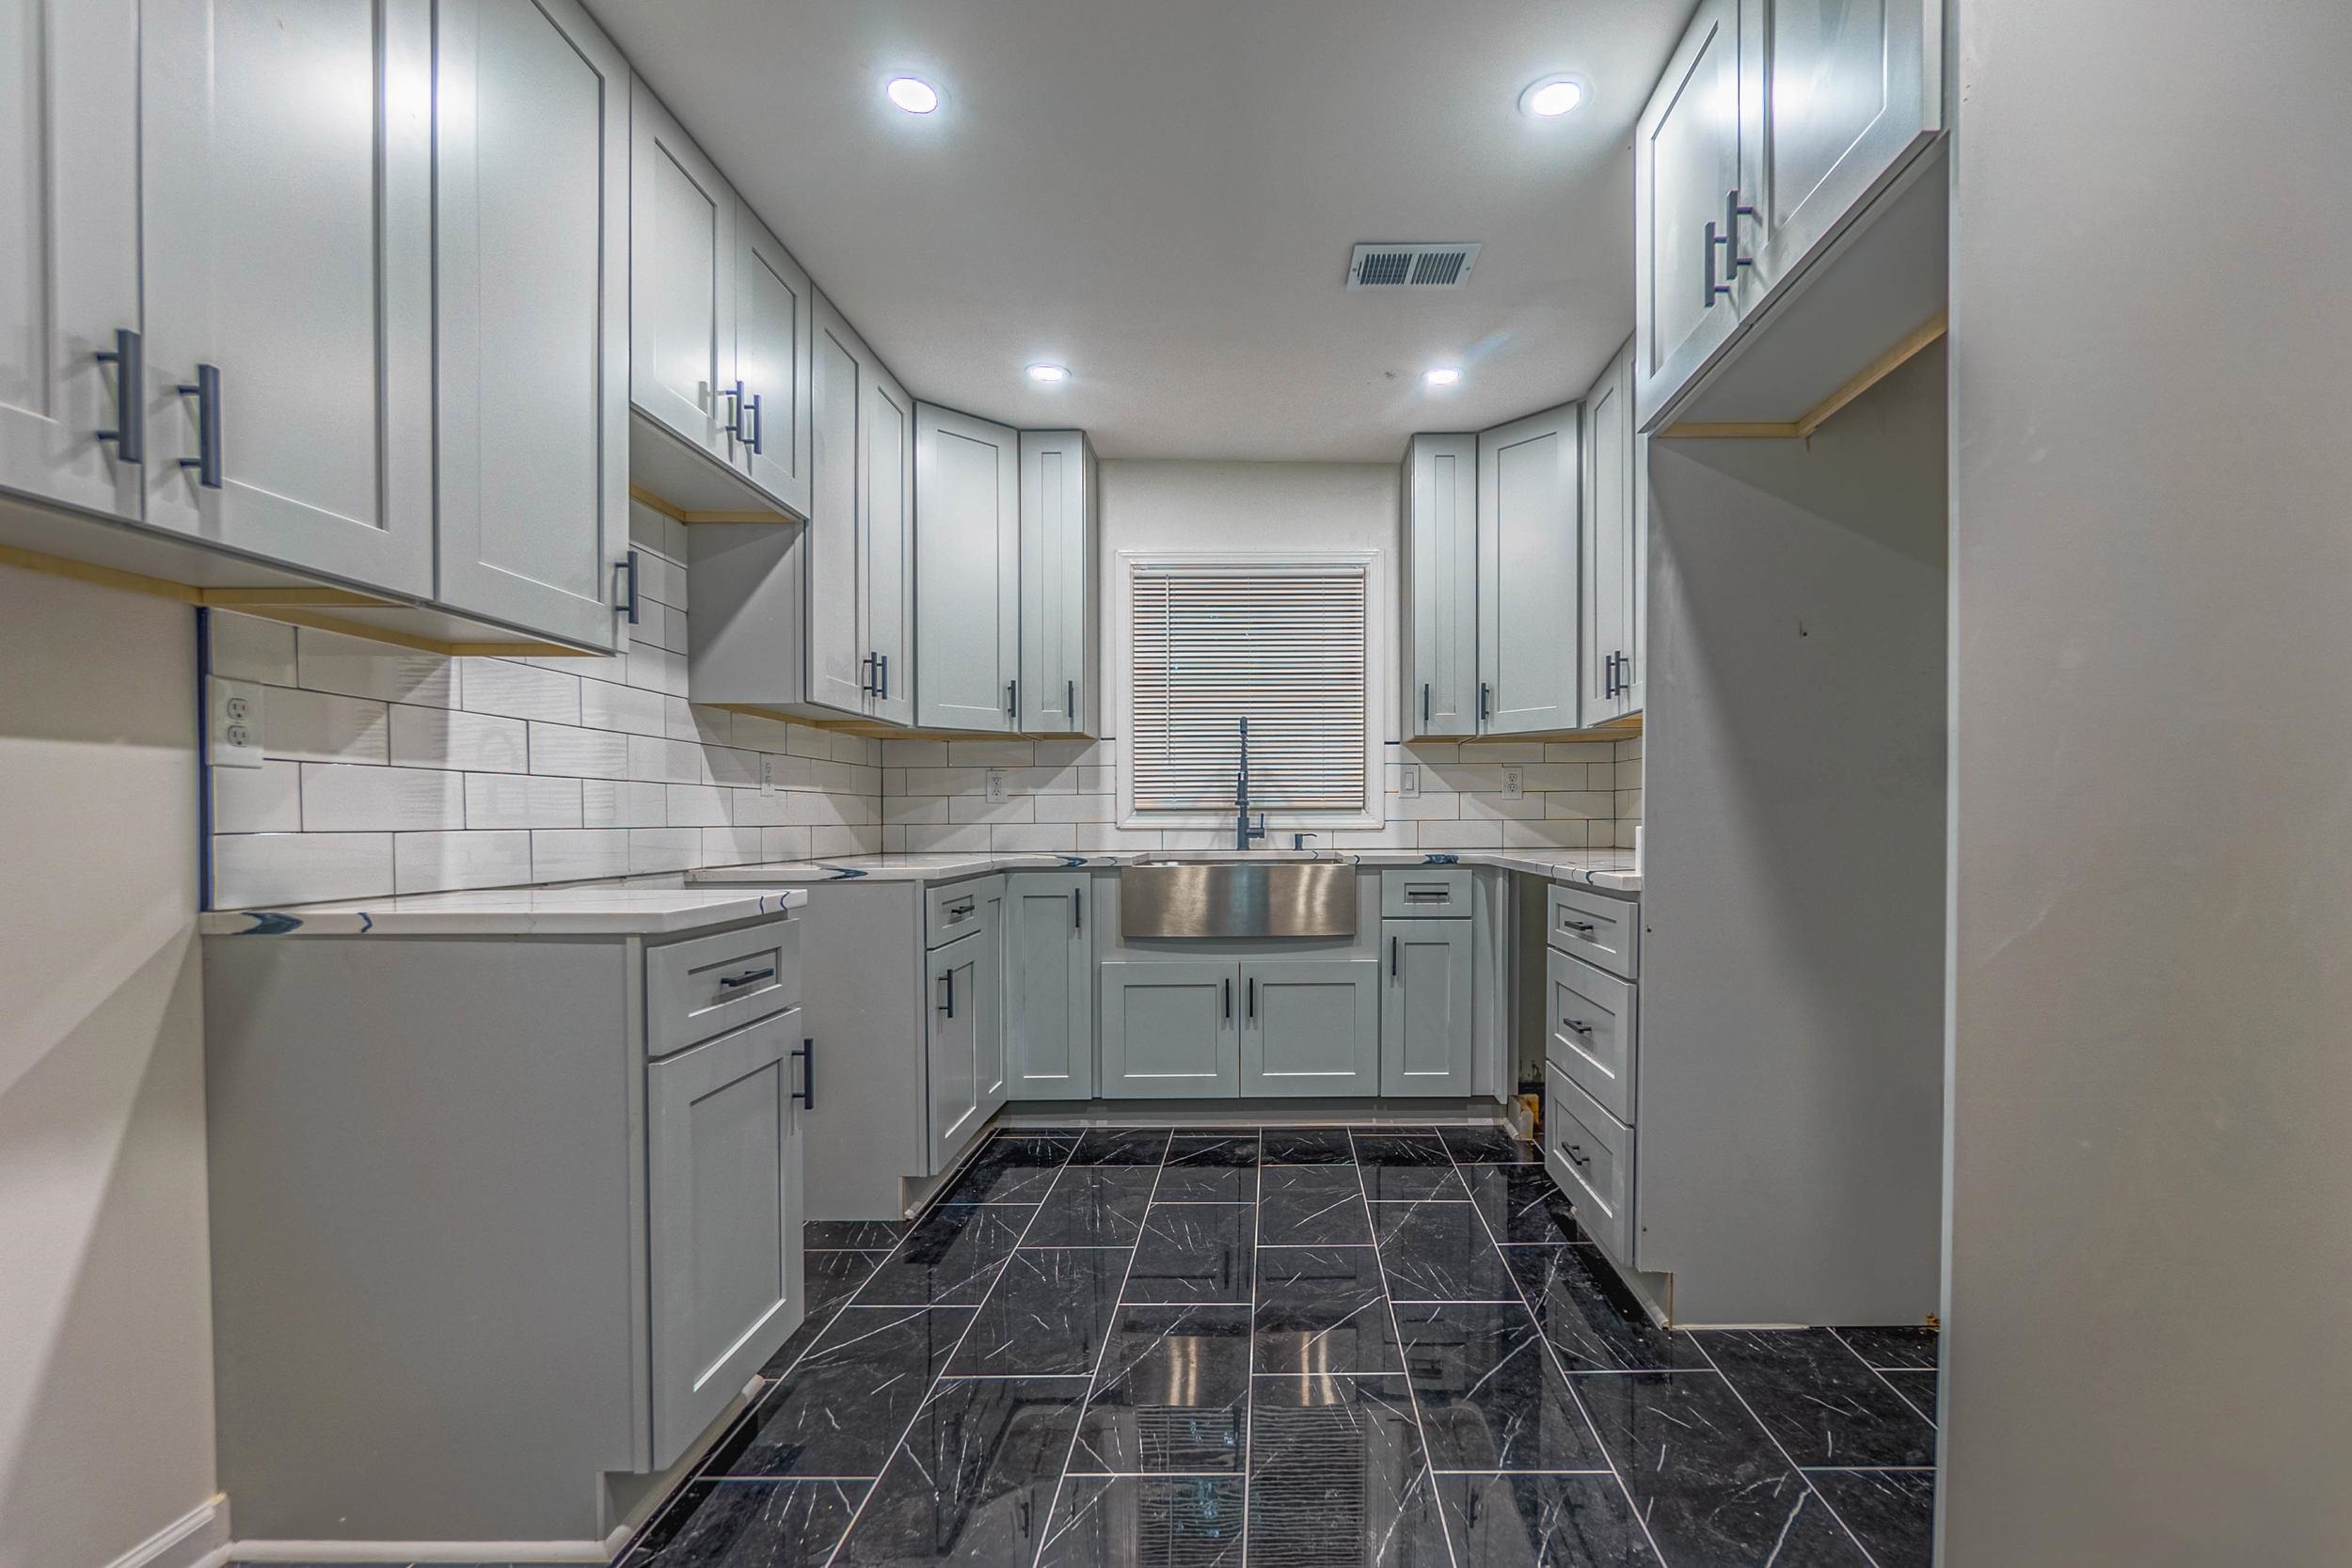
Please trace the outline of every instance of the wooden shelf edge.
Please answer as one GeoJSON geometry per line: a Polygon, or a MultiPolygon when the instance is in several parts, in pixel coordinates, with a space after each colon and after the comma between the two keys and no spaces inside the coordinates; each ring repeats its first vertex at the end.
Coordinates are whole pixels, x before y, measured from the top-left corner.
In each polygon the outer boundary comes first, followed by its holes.
{"type": "Polygon", "coordinates": [[[1904,337],[1799,419],[1792,421],[1739,422],[1680,421],[1658,432],[1651,439],[1808,439],[1825,423],[1881,381],[1948,333],[1948,311],[1940,310],[1904,337]]]}
{"type": "Polygon", "coordinates": [[[692,510],[680,507],[633,482],[629,487],[630,499],[684,525],[724,523],[755,523],[795,525],[799,520],[781,511],[755,509],[728,510],[692,510]]]}

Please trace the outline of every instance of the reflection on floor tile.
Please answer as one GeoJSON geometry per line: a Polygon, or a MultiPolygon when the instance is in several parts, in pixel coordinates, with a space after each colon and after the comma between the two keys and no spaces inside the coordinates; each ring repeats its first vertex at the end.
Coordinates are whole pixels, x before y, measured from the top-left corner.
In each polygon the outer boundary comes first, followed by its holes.
{"type": "Polygon", "coordinates": [[[920,1222],[817,1222],[806,1229],[808,1316],[767,1367],[774,1382],[623,1558],[619,1568],[1926,1568],[1933,1473],[1898,1465],[1932,1451],[1936,1337],[1923,1328],[1673,1333],[1651,1324],[1525,1146],[1495,1131],[1420,1128],[1025,1131],[993,1137],[920,1222]]]}

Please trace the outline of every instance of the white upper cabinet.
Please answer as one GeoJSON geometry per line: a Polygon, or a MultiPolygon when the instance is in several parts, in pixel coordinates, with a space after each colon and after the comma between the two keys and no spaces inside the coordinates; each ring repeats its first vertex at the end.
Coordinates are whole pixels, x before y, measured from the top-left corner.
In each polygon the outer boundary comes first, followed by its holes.
{"type": "Polygon", "coordinates": [[[724,463],[732,462],[737,418],[733,398],[736,338],[737,201],[732,189],[641,80],[634,87],[631,184],[631,400],[637,408],[681,439],[724,463]]]}
{"type": "Polygon", "coordinates": [[[1645,531],[1638,514],[1637,464],[1645,460],[1646,438],[1634,434],[1632,413],[1632,344],[1629,342],[1585,396],[1582,509],[1584,524],[1580,604],[1582,683],[1581,722],[1587,727],[1639,711],[1643,656],[1645,531]]]}
{"type": "Polygon", "coordinates": [[[1735,326],[1748,270],[1728,263],[1725,228],[1750,166],[1741,99],[1743,41],[1740,0],[1703,0],[1639,122],[1635,135],[1637,324],[1639,396],[1644,410],[1659,406],[1704,365],[1735,326]]]}
{"type": "Polygon", "coordinates": [[[583,643],[610,646],[617,637],[613,569],[626,549],[629,78],[626,62],[573,0],[438,0],[436,137],[440,536],[439,599],[453,608],[583,643]]]}
{"type": "Polygon", "coordinates": [[[1019,674],[1021,488],[1017,433],[1008,427],[926,404],[917,406],[915,570],[922,670],[917,695],[917,723],[929,727],[991,733],[1023,728],[1019,674]]]}
{"type": "Polygon", "coordinates": [[[1095,458],[1085,434],[1079,431],[1031,431],[1019,434],[1020,481],[1019,607],[1021,728],[1038,734],[1093,734],[1095,663],[1099,646],[1099,620],[1093,612],[1095,458]]]}
{"type": "Polygon", "coordinates": [[[870,357],[865,368],[861,440],[864,453],[860,511],[866,614],[867,712],[876,719],[898,724],[913,723],[915,716],[915,598],[913,562],[916,524],[918,444],[915,402],[884,366],[870,357]]]}
{"type": "Polygon", "coordinates": [[[861,515],[859,424],[869,356],[864,345],[827,300],[818,296],[814,340],[812,394],[812,501],[800,546],[805,578],[806,689],[778,694],[777,703],[802,701],[852,714],[865,713],[872,680],[873,649],[866,639],[865,534],[861,515]]]}
{"type": "Polygon", "coordinates": [[[1403,479],[1404,503],[1407,510],[1404,562],[1403,734],[1408,737],[1470,736],[1478,733],[1479,618],[1477,438],[1476,435],[1416,435],[1408,445],[1403,479]]]}
{"type": "Polygon", "coordinates": [[[742,388],[741,435],[736,448],[738,458],[755,485],[795,514],[805,517],[811,506],[811,337],[814,316],[810,280],[785,248],[749,209],[740,209],[738,221],[735,378],[742,388]]]}
{"type": "Polygon", "coordinates": [[[422,598],[433,593],[432,0],[147,0],[139,49],[145,351],[146,520],[151,525],[358,585],[422,598]]]}
{"type": "Polygon", "coordinates": [[[1478,467],[1480,731],[1494,734],[1568,730],[1578,727],[1579,657],[1577,620],[1581,481],[1579,405],[1570,404],[1478,435],[1478,467]]]}
{"type": "Polygon", "coordinates": [[[142,346],[138,275],[138,107],[139,9],[136,0],[0,0],[0,488],[131,519],[140,516],[141,391],[136,358],[142,346]],[[122,347],[133,356],[125,386],[125,366],[100,359],[122,347]]]}

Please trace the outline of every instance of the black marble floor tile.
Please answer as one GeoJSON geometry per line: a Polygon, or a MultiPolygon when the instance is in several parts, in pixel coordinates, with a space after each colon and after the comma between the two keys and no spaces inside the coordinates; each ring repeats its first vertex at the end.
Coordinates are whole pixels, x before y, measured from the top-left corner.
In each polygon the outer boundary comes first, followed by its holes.
{"type": "Polygon", "coordinates": [[[1392,1372],[1402,1370],[1376,1250],[1370,1246],[1299,1247],[1261,1245],[1258,1251],[1254,1324],[1254,1370],[1260,1373],[1325,1372],[1392,1372]]]}
{"type": "Polygon", "coordinates": [[[1249,1390],[1250,1310],[1247,1306],[1121,1307],[1115,1323],[1071,1459],[1073,1472],[1241,1472],[1249,1390]]]}
{"type": "Polygon", "coordinates": [[[620,1562],[619,1568],[821,1568],[839,1543],[870,1483],[863,1481],[705,1481],[690,1483],[620,1562]]]}
{"type": "Polygon", "coordinates": [[[1931,1470],[1856,1470],[1808,1471],[1808,1478],[1880,1568],[1931,1568],[1935,1476],[1931,1470]]]}
{"type": "Polygon", "coordinates": [[[1086,1387],[1085,1380],[1066,1378],[987,1378],[945,1381],[915,1418],[834,1559],[834,1563],[910,1568],[918,1564],[961,1563],[982,1568],[1031,1562],[1041,1543],[1086,1387]]]}
{"type": "Polygon", "coordinates": [[[1250,1421],[1248,1560],[1256,1568],[1440,1568],[1449,1561],[1442,1521],[1404,1378],[1336,1376],[1255,1379],[1250,1421]]]}
{"type": "Polygon", "coordinates": [[[1167,1165],[1253,1166],[1260,1163],[1261,1134],[1255,1131],[1242,1132],[1176,1132],[1163,1161],[1167,1165]]]}
{"type": "Polygon", "coordinates": [[[1249,1298],[1256,1213],[1254,1205],[1231,1204],[1153,1205],[1136,1252],[1124,1299],[1147,1303],[1247,1303],[1249,1298]]]}
{"type": "Polygon", "coordinates": [[[826,1307],[812,1306],[801,1323],[761,1369],[762,1375],[771,1379],[783,1376],[823,1334],[844,1304],[836,1303],[826,1307]]]}
{"type": "Polygon", "coordinates": [[[1938,1373],[1931,1371],[1889,1371],[1881,1374],[1928,1420],[1936,1422],[1938,1410],[1938,1373]]]}
{"type": "Polygon", "coordinates": [[[1469,1196],[1442,1142],[1434,1135],[1357,1132],[1355,1142],[1366,1195],[1375,1201],[1465,1200],[1469,1196]]]}
{"type": "Polygon", "coordinates": [[[1171,1136],[1169,1128],[1151,1129],[1095,1129],[1087,1131],[1077,1143],[1070,1163],[1081,1165],[1158,1165],[1164,1158],[1171,1136]]]}
{"type": "Polygon", "coordinates": [[[909,1222],[902,1220],[811,1220],[803,1225],[803,1246],[814,1249],[886,1250],[895,1245],[910,1227],[909,1222]]]}
{"type": "Polygon", "coordinates": [[[1614,1475],[1603,1474],[1442,1474],[1436,1481],[1457,1568],[1659,1568],[1659,1562],[1614,1475]]]}
{"type": "Polygon", "coordinates": [[[805,1290],[808,1311],[820,1312],[848,1299],[887,1256],[885,1251],[811,1250],[804,1253],[805,1290]]]}
{"type": "Polygon", "coordinates": [[[1355,1158],[1351,1137],[1345,1128],[1304,1128],[1287,1130],[1267,1128],[1262,1135],[1262,1162],[1266,1164],[1351,1164],[1355,1158]]]}
{"type": "Polygon", "coordinates": [[[1869,1365],[1882,1370],[1933,1370],[1938,1367],[1939,1332],[1927,1326],[1899,1326],[1896,1327],[1842,1327],[1836,1331],[1856,1354],[1869,1365]]]}
{"type": "Polygon", "coordinates": [[[1440,1470],[1606,1470],[1609,1461],[1571,1397],[1524,1306],[1506,1304],[1399,1304],[1394,1314],[1432,1466],[1440,1470]]]}
{"type": "Polygon", "coordinates": [[[1064,1166],[1023,1240],[1024,1246],[1128,1246],[1137,1238],[1158,1173],[1155,1167],[1119,1164],[1073,1165],[1064,1166]]]}
{"type": "Polygon", "coordinates": [[[1259,1241],[1262,1245],[1332,1245],[1369,1244],[1373,1239],[1356,1166],[1349,1165],[1269,1167],[1262,1171],[1259,1241]]]}
{"type": "Polygon", "coordinates": [[[1037,1568],[1242,1568],[1244,1484],[1240,1476],[1072,1476],[1064,1483],[1037,1568]]]}
{"type": "Polygon", "coordinates": [[[1934,1428],[1829,1330],[1705,1331],[1693,1336],[1798,1465],[1924,1465],[1933,1464],[1934,1428]]]}
{"type": "Polygon", "coordinates": [[[1397,1301],[1515,1300],[1519,1296],[1514,1277],[1473,1206],[1467,1203],[1429,1202],[1410,1204],[1375,1203],[1372,1217],[1392,1298],[1397,1301]]]}
{"type": "Polygon", "coordinates": [[[1463,1169],[1461,1173],[1475,1202],[1496,1239],[1505,1243],[1574,1243],[1587,1240],[1573,1215],[1572,1204],[1542,1165],[1491,1164],[1463,1169]]]}
{"type": "Polygon", "coordinates": [[[1020,1237],[1033,1212],[1028,1207],[948,1205],[935,1208],[911,1230],[895,1253],[873,1272],[860,1291],[860,1303],[879,1306],[938,1305],[977,1305],[1020,1237]]]}
{"type": "Polygon", "coordinates": [[[1728,1568],[1867,1568],[1867,1560],[1798,1472],[1788,1465],[1722,1377],[1711,1371],[1579,1374],[1575,1388],[1667,1564],[1728,1568]]]}
{"type": "Polygon", "coordinates": [[[715,1450],[705,1470],[709,1476],[765,1478],[792,1476],[857,1477],[876,1475],[975,1316],[972,1307],[893,1308],[844,1307],[784,1382],[765,1395],[755,1414],[715,1450]]]}
{"type": "Polygon", "coordinates": [[[1091,1375],[1110,1324],[1129,1259],[1125,1248],[1018,1249],[1008,1262],[946,1371],[949,1376],[1091,1375]]]}
{"type": "Polygon", "coordinates": [[[1254,1203],[1259,1196],[1260,1171],[1254,1166],[1221,1166],[1170,1164],[1161,1168],[1154,1201],[1161,1203],[1194,1203],[1199,1202],[1254,1203]]]}
{"type": "Polygon", "coordinates": [[[1076,1140],[1021,1134],[999,1134],[989,1142],[957,1178],[939,1201],[944,1204],[1038,1203],[1049,1191],[1059,1168],[1068,1163],[1076,1140]]]}
{"type": "Polygon", "coordinates": [[[1352,1134],[1358,1163],[1365,1165],[1421,1166],[1447,1166],[1453,1164],[1452,1157],[1433,1129],[1423,1132],[1358,1131],[1352,1134]]]}
{"type": "Polygon", "coordinates": [[[1645,1370],[1656,1370],[1708,1367],[1705,1356],[1688,1334],[1661,1329],[1652,1323],[1596,1247],[1560,1245],[1504,1247],[1505,1259],[1544,1335],[1567,1371],[1645,1370]]]}
{"type": "Polygon", "coordinates": [[[1543,1153],[1537,1146],[1498,1128],[1448,1128],[1439,1130],[1439,1137],[1453,1160],[1461,1164],[1540,1164],[1543,1153]]]}

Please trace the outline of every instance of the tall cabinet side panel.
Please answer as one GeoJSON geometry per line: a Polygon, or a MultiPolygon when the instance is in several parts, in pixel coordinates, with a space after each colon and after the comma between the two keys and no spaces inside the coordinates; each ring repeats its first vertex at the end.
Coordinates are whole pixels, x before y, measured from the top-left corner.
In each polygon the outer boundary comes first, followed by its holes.
{"type": "Polygon", "coordinates": [[[901,1179],[926,1174],[926,1020],[921,1007],[922,939],[920,884],[850,881],[813,885],[803,942],[804,1000],[817,1075],[816,1105],[803,1114],[807,1216],[811,1220],[899,1218],[903,1203],[901,1179]]]}

